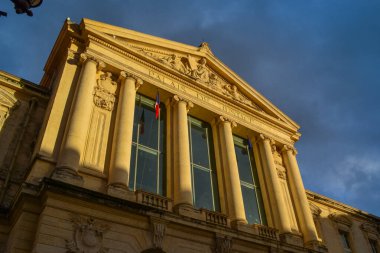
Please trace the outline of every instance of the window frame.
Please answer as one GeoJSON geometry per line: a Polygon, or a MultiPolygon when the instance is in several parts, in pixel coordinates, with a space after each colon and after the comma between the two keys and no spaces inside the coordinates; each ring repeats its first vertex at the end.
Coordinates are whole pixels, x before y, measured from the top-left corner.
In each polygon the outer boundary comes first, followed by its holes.
{"type": "MultiPolygon", "coordinates": [[[[255,196],[255,201],[258,208],[258,212],[260,221],[260,223],[251,223],[254,224],[267,225],[268,223],[266,216],[265,207],[262,188],[260,185],[259,174],[258,169],[259,167],[256,161],[253,146],[250,150],[248,143],[248,139],[246,139],[236,135],[233,135],[234,145],[245,149],[248,155],[249,162],[250,168],[250,173],[253,183],[246,182],[241,179],[239,173],[239,181],[241,187],[246,187],[249,189],[254,190],[255,196]]],[[[244,204],[244,196],[243,198],[243,206],[244,204]]]]}
{"type": "MultiPolygon", "coordinates": [[[[195,116],[188,115],[187,119],[188,119],[189,148],[190,152],[190,164],[191,176],[193,204],[195,207],[196,200],[195,187],[195,182],[194,169],[198,169],[209,173],[210,182],[212,198],[212,205],[213,209],[209,211],[219,212],[221,211],[221,207],[217,175],[216,167],[215,154],[215,150],[213,142],[212,126],[209,123],[194,117],[195,116]],[[209,168],[203,166],[198,164],[194,163],[193,158],[193,150],[192,129],[192,125],[202,128],[206,128],[206,133],[207,153],[209,168]]],[[[208,208],[201,207],[201,209],[206,209],[208,208]]]]}
{"type": "Polygon", "coordinates": [[[166,188],[166,120],[166,109],[164,105],[160,104],[160,113],[159,119],[155,119],[162,122],[158,122],[157,131],[157,149],[150,147],[140,143],[139,137],[140,133],[140,120],[141,114],[143,109],[155,112],[155,100],[141,94],[137,93],[135,100],[135,116],[134,120],[138,121],[133,123],[137,125],[137,129],[133,129],[134,131],[132,135],[132,143],[131,147],[132,151],[131,154],[135,157],[131,157],[130,176],[133,175],[133,188],[131,185],[131,178],[129,181],[129,189],[133,191],[141,190],[162,196],[166,196],[167,189],[166,188]],[[139,151],[145,152],[156,156],[156,168],[157,172],[156,185],[156,192],[151,192],[145,189],[137,188],[138,160],[139,151]],[[137,131],[136,136],[136,140],[134,137],[135,131],[137,131]],[[160,160],[162,156],[162,166],[160,160]],[[162,178],[159,178],[162,172],[162,178]],[[160,146],[162,140],[162,148],[160,146]],[[134,161],[134,164],[131,162],[134,161]],[[135,150],[133,153],[133,149],[135,150]]]}

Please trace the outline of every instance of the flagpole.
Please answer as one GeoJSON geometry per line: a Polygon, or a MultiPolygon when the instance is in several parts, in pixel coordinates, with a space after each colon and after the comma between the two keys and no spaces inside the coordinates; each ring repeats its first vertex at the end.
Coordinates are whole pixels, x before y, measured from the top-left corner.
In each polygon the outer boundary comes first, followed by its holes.
{"type": "Polygon", "coordinates": [[[160,168],[159,164],[160,158],[160,118],[161,114],[160,112],[161,108],[159,106],[158,121],[158,134],[157,134],[158,147],[157,166],[157,193],[159,193],[159,188],[160,172],[160,168]]]}
{"type": "Polygon", "coordinates": [[[140,127],[141,125],[139,121],[138,125],[137,134],[136,144],[135,159],[134,177],[134,190],[136,190],[137,171],[137,166],[138,160],[137,162],[138,156],[139,139],[140,135],[140,127]]]}
{"type": "MultiPolygon", "coordinates": [[[[137,168],[138,160],[137,162],[138,156],[139,139],[140,135],[140,127],[141,123],[139,122],[138,121],[137,132],[136,144],[135,157],[134,175],[134,192],[136,189],[137,172],[137,168]]],[[[140,95],[139,100],[139,106],[138,115],[140,114],[141,110],[141,102],[142,98],[140,95]]]]}

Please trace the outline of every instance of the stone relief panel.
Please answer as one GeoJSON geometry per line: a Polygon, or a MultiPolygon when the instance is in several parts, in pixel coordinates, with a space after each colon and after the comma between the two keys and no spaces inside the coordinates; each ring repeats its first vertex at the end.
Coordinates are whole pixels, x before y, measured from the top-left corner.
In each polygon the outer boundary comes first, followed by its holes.
{"type": "Polygon", "coordinates": [[[112,79],[112,75],[110,72],[106,72],[106,73],[101,75],[99,79],[97,80],[97,84],[94,89],[93,96],[94,94],[93,100],[95,105],[100,108],[110,111],[112,111],[114,107],[114,105],[116,101],[116,96],[117,82],[112,79]]]}
{"type": "Polygon", "coordinates": [[[90,217],[83,217],[79,215],[74,215],[71,219],[74,229],[73,240],[67,240],[66,243],[67,253],[105,253],[109,250],[103,247],[103,236],[110,228],[108,225],[97,221],[90,217]]]}
{"type": "Polygon", "coordinates": [[[215,241],[216,245],[215,249],[215,253],[229,253],[231,252],[232,242],[231,238],[227,236],[223,237],[219,236],[216,236],[215,241]]]}
{"type": "Polygon", "coordinates": [[[264,112],[259,106],[252,101],[239,90],[237,86],[228,82],[216,74],[207,64],[207,59],[203,57],[201,58],[197,58],[189,54],[187,55],[174,54],[174,53],[169,54],[165,52],[152,52],[148,49],[134,47],[134,49],[143,54],[193,79],[202,85],[231,99],[237,102],[248,106],[258,111],[264,112]]]}
{"type": "Polygon", "coordinates": [[[113,112],[117,102],[116,91],[117,93],[117,83],[110,72],[101,74],[94,89],[93,96],[94,107],[93,107],[87,139],[84,155],[83,165],[88,168],[103,172],[105,164],[107,147],[109,138],[109,131],[111,122],[112,112],[113,112]]]}
{"type": "Polygon", "coordinates": [[[111,125],[111,114],[97,107],[94,107],[93,110],[89,128],[85,150],[83,165],[88,168],[103,172],[105,164],[107,147],[108,146],[110,123],[111,125]]]}

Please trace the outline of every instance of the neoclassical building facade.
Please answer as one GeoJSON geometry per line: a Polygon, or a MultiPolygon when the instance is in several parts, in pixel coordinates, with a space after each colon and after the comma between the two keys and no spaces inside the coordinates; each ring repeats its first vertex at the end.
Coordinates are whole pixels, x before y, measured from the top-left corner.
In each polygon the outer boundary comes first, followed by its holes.
{"type": "Polygon", "coordinates": [[[49,56],[42,81],[37,85],[4,72],[0,72],[0,169],[1,197],[0,244],[3,252],[82,252],[86,253],[117,252],[215,252],[219,253],[246,252],[332,252],[379,253],[379,218],[325,197],[305,190],[297,162],[294,144],[300,137],[299,126],[214,56],[207,43],[194,47],[84,18],[80,24],[66,21],[49,56]]]}

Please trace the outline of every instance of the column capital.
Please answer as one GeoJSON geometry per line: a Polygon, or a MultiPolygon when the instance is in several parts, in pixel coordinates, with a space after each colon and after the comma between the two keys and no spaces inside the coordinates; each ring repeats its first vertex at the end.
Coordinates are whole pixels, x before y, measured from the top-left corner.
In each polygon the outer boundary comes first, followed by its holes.
{"type": "Polygon", "coordinates": [[[121,71],[119,75],[119,79],[118,79],[122,84],[125,80],[130,79],[134,79],[135,83],[135,87],[136,91],[140,88],[143,83],[143,80],[137,76],[129,72],[125,71],[121,71]]]}
{"type": "Polygon", "coordinates": [[[290,151],[291,151],[293,155],[297,155],[298,153],[296,149],[296,148],[293,147],[288,145],[284,145],[281,150],[282,154],[283,153],[290,151]]]}
{"type": "Polygon", "coordinates": [[[192,107],[193,109],[194,104],[189,100],[184,98],[177,95],[174,95],[172,99],[172,105],[174,105],[180,102],[185,102],[186,104],[187,111],[189,111],[192,107]]]}
{"type": "Polygon", "coordinates": [[[106,67],[106,64],[104,62],[97,58],[86,53],[81,53],[80,55],[79,62],[82,64],[89,60],[90,60],[96,63],[97,67],[98,72],[106,67]]]}
{"type": "Polygon", "coordinates": [[[257,139],[257,142],[269,141],[269,142],[272,147],[275,143],[275,141],[271,138],[261,133],[261,135],[260,133],[257,139]]]}
{"type": "Polygon", "coordinates": [[[217,124],[228,123],[230,123],[232,128],[236,127],[237,125],[237,123],[235,121],[224,116],[220,116],[216,117],[216,120],[217,124]]]}

